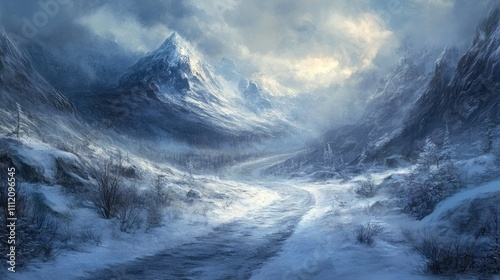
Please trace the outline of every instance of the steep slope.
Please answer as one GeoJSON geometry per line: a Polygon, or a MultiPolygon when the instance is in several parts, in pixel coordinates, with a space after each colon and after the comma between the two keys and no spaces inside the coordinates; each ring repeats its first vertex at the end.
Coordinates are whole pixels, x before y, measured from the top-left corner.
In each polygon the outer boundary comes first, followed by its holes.
{"type": "Polygon", "coordinates": [[[206,62],[196,49],[174,32],[157,50],[144,57],[126,71],[114,92],[96,95],[91,102],[91,108],[98,117],[106,119],[118,129],[134,133],[142,137],[159,138],[170,137],[196,144],[216,144],[268,137],[282,133],[288,124],[264,97],[264,93],[252,82],[242,78],[239,74],[232,75],[237,79],[226,78],[224,73],[236,71],[227,64],[222,63],[215,67],[206,62]]]}
{"type": "Polygon", "coordinates": [[[500,98],[500,9],[496,9],[477,29],[477,33],[471,47],[459,60],[455,70],[451,73],[448,68],[443,66],[443,61],[438,61],[433,78],[428,88],[407,115],[402,132],[384,145],[373,151],[372,158],[379,158],[393,154],[411,155],[426,137],[430,137],[435,143],[442,143],[443,132],[448,126],[450,133],[458,140],[467,138],[469,143],[481,139],[486,131],[486,124],[489,120],[495,125],[500,124],[500,108],[499,104],[500,98]]]}
{"type": "Polygon", "coordinates": [[[19,109],[23,112],[21,117],[26,124],[26,129],[39,134],[49,128],[54,131],[61,129],[53,125],[67,119],[68,123],[75,124],[74,119],[75,108],[69,101],[44,80],[32,66],[31,62],[26,56],[12,41],[5,32],[0,32],[0,119],[2,123],[0,125],[0,131],[7,133],[11,133],[16,122],[15,118],[19,109]]]}
{"type": "MultiPolygon", "coordinates": [[[[68,152],[77,153],[74,147],[78,145],[83,147],[88,129],[80,120],[73,105],[60,93],[56,90],[34,69],[30,60],[9,37],[6,33],[0,32],[0,165],[5,164],[15,167],[17,175],[27,182],[55,184],[75,186],[81,184],[81,178],[86,177],[82,172],[81,162],[77,156],[68,152]]],[[[1,173],[0,177],[6,175],[1,173]]]]}

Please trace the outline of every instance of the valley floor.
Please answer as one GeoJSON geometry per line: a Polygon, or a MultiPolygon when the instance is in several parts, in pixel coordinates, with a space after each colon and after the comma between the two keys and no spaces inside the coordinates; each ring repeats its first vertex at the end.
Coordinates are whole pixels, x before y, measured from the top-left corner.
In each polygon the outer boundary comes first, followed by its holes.
{"type": "MultiPolygon", "coordinates": [[[[206,213],[179,214],[182,218],[174,219],[167,226],[147,232],[132,234],[122,234],[105,228],[102,243],[83,252],[64,252],[51,262],[34,264],[28,270],[7,275],[9,279],[239,279],[437,279],[419,272],[420,257],[411,251],[401,234],[401,229],[416,222],[394,208],[383,192],[372,198],[360,198],[354,192],[355,182],[365,177],[354,178],[346,182],[337,181],[313,182],[309,180],[292,180],[265,178],[259,177],[259,169],[282,158],[274,157],[240,164],[228,170],[226,178],[200,176],[195,179],[205,182],[207,187],[233,196],[232,201],[206,213]],[[369,222],[377,223],[383,227],[383,232],[376,237],[373,245],[358,244],[353,234],[354,227],[369,222]]],[[[405,174],[408,170],[400,169],[370,174],[376,183],[392,174],[405,174]]],[[[52,189],[54,201],[65,202],[56,189],[52,189]]],[[[87,215],[86,219],[92,220],[94,214],[81,211],[79,215],[87,215]]]]}

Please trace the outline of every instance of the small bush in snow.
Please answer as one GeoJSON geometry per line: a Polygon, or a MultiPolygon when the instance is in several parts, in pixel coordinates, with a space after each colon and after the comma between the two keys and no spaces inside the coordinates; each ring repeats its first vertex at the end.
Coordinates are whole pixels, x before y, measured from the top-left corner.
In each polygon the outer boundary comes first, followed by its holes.
{"type": "Polygon", "coordinates": [[[80,232],[77,238],[80,243],[87,243],[94,244],[97,246],[99,246],[101,244],[102,240],[102,235],[97,233],[91,229],[87,229],[87,230],[80,232]]]}
{"type": "Polygon", "coordinates": [[[140,228],[143,222],[143,217],[141,207],[143,204],[143,202],[135,188],[131,187],[124,190],[120,197],[120,201],[117,206],[116,216],[119,222],[120,231],[125,232],[132,232],[140,228]]]}
{"type": "Polygon", "coordinates": [[[369,180],[358,182],[358,185],[356,189],[355,188],[355,193],[362,197],[369,198],[370,198],[376,195],[376,187],[373,181],[374,180],[369,179],[369,180]]]}
{"type": "Polygon", "coordinates": [[[112,168],[113,164],[113,160],[106,160],[100,165],[95,165],[91,167],[91,174],[94,178],[96,182],[96,188],[93,193],[91,199],[96,209],[101,216],[106,219],[110,219],[116,216],[118,209],[124,194],[123,183],[118,172],[112,168]]]}
{"type": "Polygon", "coordinates": [[[163,179],[164,176],[158,175],[157,179],[153,183],[153,188],[148,192],[147,197],[148,202],[147,213],[147,227],[152,228],[161,226],[163,219],[163,213],[165,208],[171,204],[172,198],[169,194],[167,190],[164,186],[163,179]]]}
{"type": "Polygon", "coordinates": [[[383,232],[383,228],[380,224],[371,222],[366,223],[368,224],[361,225],[357,225],[355,228],[352,232],[353,235],[358,243],[363,244],[372,245],[374,241],[374,237],[383,232]]]}
{"type": "Polygon", "coordinates": [[[114,165],[112,160],[105,160],[102,164],[91,166],[91,173],[96,182],[96,187],[92,194],[91,200],[97,211],[104,219],[108,219],[117,218],[119,223],[119,227],[122,232],[131,232],[139,228],[143,222],[142,205],[144,204],[139,194],[135,188],[132,187],[126,188],[120,173],[122,169],[120,160],[117,167],[114,165]]]}
{"type": "Polygon", "coordinates": [[[403,183],[398,195],[404,211],[419,219],[421,219],[430,214],[438,203],[456,192],[456,191],[464,186],[462,180],[460,179],[458,169],[450,162],[440,166],[440,168],[435,170],[432,172],[419,172],[411,174],[408,176],[405,183],[403,183]]]}
{"type": "Polygon", "coordinates": [[[437,275],[473,274],[485,276],[492,275],[496,275],[500,273],[500,207],[491,207],[487,215],[483,215],[474,235],[465,235],[453,237],[442,237],[431,233],[421,234],[413,230],[404,229],[403,233],[409,243],[413,244],[413,249],[423,257],[423,261],[421,269],[426,272],[437,275]]]}
{"type": "Polygon", "coordinates": [[[478,258],[479,248],[473,239],[457,237],[455,238],[445,238],[430,234],[427,234],[414,243],[414,250],[423,256],[424,259],[422,269],[426,272],[437,275],[450,275],[460,273],[464,273],[473,272],[476,267],[478,258]]]}
{"type": "Polygon", "coordinates": [[[500,207],[496,206],[497,207],[491,207],[481,222],[481,225],[478,229],[475,237],[483,241],[481,250],[482,254],[482,258],[478,265],[481,272],[487,274],[500,274],[500,207]]]}

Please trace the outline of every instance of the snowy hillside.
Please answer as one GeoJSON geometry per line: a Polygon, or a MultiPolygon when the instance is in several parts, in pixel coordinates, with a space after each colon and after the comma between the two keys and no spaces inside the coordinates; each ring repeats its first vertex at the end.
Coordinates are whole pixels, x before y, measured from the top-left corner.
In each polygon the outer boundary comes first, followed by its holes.
{"type": "Polygon", "coordinates": [[[443,132],[447,126],[453,136],[457,137],[457,142],[475,133],[477,137],[472,137],[469,141],[480,141],[489,121],[498,125],[499,84],[500,70],[498,62],[500,41],[500,12],[497,8],[478,28],[472,46],[461,56],[453,72],[443,66],[443,59],[438,60],[433,79],[426,91],[413,107],[407,114],[402,133],[380,148],[380,155],[389,155],[393,153],[410,154],[425,137],[431,136],[435,142],[441,143],[443,132]]]}
{"type": "Polygon", "coordinates": [[[79,121],[74,105],[65,97],[51,86],[33,67],[31,62],[25,54],[13,42],[4,31],[0,35],[0,104],[0,119],[2,123],[0,127],[0,134],[13,136],[15,134],[31,135],[31,137],[42,138],[46,136],[49,129],[55,134],[66,134],[81,137],[78,131],[82,132],[84,126],[79,121]]]}

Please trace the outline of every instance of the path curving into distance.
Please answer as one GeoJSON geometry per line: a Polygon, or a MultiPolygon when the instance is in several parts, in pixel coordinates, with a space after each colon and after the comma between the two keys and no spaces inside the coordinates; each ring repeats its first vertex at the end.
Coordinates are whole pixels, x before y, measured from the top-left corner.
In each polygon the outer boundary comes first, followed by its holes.
{"type": "Polygon", "coordinates": [[[265,165],[270,164],[279,158],[263,159],[236,166],[230,170],[231,177],[242,177],[245,183],[263,186],[276,192],[281,197],[266,207],[253,209],[245,217],[217,226],[210,234],[200,237],[194,242],[182,245],[166,250],[155,255],[137,259],[129,263],[115,265],[102,270],[89,273],[88,279],[100,279],[104,280],[119,279],[230,279],[248,279],[268,260],[280,252],[284,242],[292,235],[297,225],[305,214],[310,210],[315,203],[314,198],[309,192],[282,181],[260,180],[258,175],[265,165]]]}

